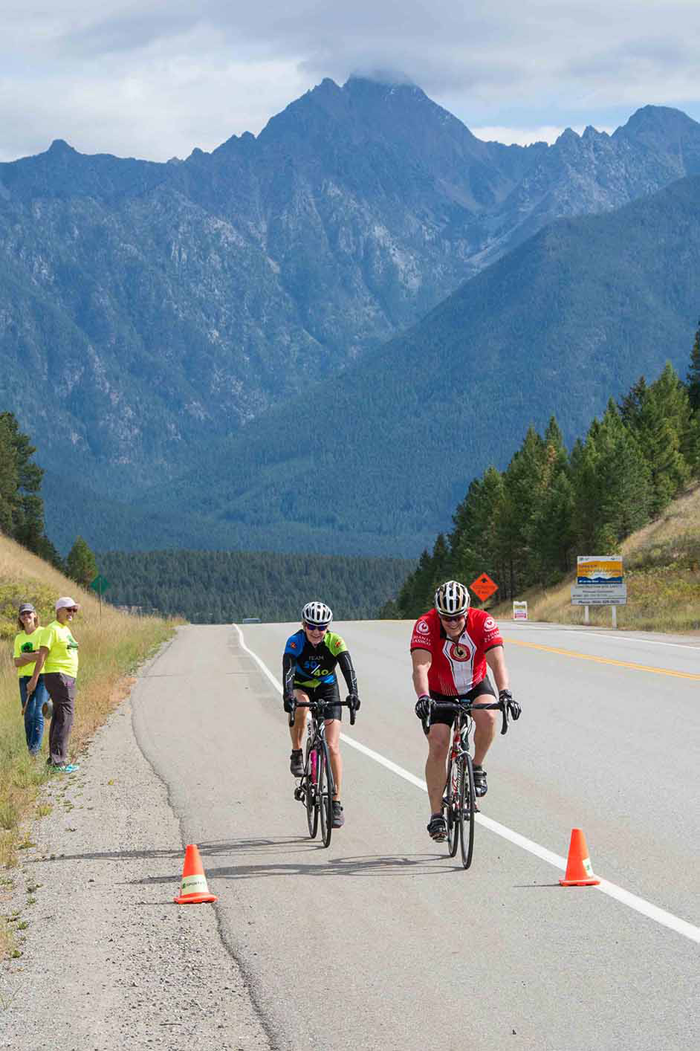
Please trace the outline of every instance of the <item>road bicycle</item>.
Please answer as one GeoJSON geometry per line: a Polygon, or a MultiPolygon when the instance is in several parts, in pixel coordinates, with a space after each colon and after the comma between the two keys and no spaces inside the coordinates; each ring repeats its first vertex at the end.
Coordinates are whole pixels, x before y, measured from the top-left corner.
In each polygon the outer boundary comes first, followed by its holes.
{"type": "Polygon", "coordinates": [[[510,710],[508,704],[500,700],[488,703],[476,703],[466,700],[455,699],[450,701],[431,701],[429,714],[424,723],[425,729],[429,730],[432,710],[453,711],[456,715],[452,730],[452,736],[448,760],[446,784],[443,806],[446,821],[449,856],[454,857],[460,847],[463,868],[468,869],[472,863],[474,844],[475,817],[478,807],[475,789],[472,758],[469,752],[469,738],[474,729],[474,721],[470,713],[477,710],[500,710],[502,714],[501,734],[507,733],[510,710]]]}
{"type": "Polygon", "coordinates": [[[325,723],[328,709],[339,706],[350,708],[350,724],[355,725],[356,709],[352,702],[308,700],[308,702],[296,701],[289,715],[289,725],[294,725],[296,707],[308,707],[311,717],[307,724],[307,737],[304,762],[304,770],[299,783],[294,790],[294,798],[305,805],[309,835],[313,840],[316,836],[320,822],[322,843],[325,848],[330,844],[332,832],[332,804],[335,793],[335,786],[325,732],[325,723]]]}

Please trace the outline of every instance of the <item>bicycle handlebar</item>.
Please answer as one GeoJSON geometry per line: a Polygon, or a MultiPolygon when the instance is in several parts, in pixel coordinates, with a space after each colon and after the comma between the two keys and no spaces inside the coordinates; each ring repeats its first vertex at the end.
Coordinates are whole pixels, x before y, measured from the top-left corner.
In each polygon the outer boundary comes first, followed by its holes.
{"type": "Polygon", "coordinates": [[[438,701],[431,699],[430,706],[430,712],[423,724],[425,731],[429,730],[431,724],[430,715],[434,709],[439,708],[445,710],[459,712],[467,715],[476,710],[500,710],[502,714],[501,736],[506,734],[508,729],[509,715],[508,704],[500,700],[487,703],[474,703],[468,700],[438,701]]]}
{"type": "Polygon", "coordinates": [[[326,701],[312,700],[305,702],[295,700],[292,710],[289,714],[289,724],[291,728],[294,724],[296,708],[300,707],[305,708],[309,708],[313,714],[320,713],[322,709],[339,706],[350,708],[350,725],[354,725],[356,718],[356,707],[348,701],[326,701]]]}

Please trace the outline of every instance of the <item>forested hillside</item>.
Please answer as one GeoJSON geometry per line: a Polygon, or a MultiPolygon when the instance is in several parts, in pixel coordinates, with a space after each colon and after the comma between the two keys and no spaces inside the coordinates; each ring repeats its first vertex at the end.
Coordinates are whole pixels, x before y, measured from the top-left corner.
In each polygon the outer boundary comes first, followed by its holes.
{"type": "MultiPolygon", "coordinates": [[[[373,354],[371,370],[361,363],[311,390],[307,397],[273,410],[228,441],[210,441],[198,450],[198,468],[146,492],[121,518],[114,507],[94,522],[93,545],[103,549],[170,546],[309,551],[415,557],[448,523],[469,482],[491,464],[503,471],[531,423],[540,433],[555,414],[567,446],[583,433],[611,396],[619,399],[641,373],[655,381],[668,359],[678,371],[686,365],[700,298],[700,178],[691,178],[611,214],[556,222],[469,282],[406,335],[373,354]]],[[[81,530],[66,487],[56,494],[56,526],[74,535],[81,530]]],[[[102,514],[98,500],[85,513],[102,514]]]]}
{"type": "Polygon", "coordinates": [[[413,617],[432,606],[435,587],[442,579],[456,578],[468,584],[485,571],[500,587],[491,603],[521,597],[528,587],[554,585],[575,567],[577,554],[602,554],[616,552],[625,538],[659,516],[669,504],[694,479],[700,478],[700,328],[695,339],[686,383],[681,381],[669,363],[659,378],[649,386],[641,376],[618,405],[611,399],[603,416],[593,421],[585,438],[576,441],[569,455],[555,418],[551,419],[542,436],[530,428],[521,446],[503,473],[492,466],[470,484],[467,494],[454,512],[452,532],[438,535],[431,552],[424,551],[414,572],[406,579],[395,600],[383,609],[384,616],[413,617]]]}
{"type": "Polygon", "coordinates": [[[100,570],[110,583],[108,597],[112,604],[143,608],[165,614],[180,614],[193,623],[218,623],[239,622],[246,617],[257,617],[268,622],[297,621],[304,602],[318,598],[330,605],[339,620],[372,618],[396,590],[414,564],[406,560],[331,557],[212,551],[109,552],[98,556],[100,570]]]}

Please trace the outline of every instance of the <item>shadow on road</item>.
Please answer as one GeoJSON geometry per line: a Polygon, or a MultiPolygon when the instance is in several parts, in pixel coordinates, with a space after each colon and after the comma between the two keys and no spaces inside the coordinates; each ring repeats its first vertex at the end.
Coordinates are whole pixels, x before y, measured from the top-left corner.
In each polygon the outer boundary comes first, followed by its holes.
{"type": "MultiPolygon", "coordinates": [[[[433,876],[440,871],[448,872],[460,867],[444,854],[361,855],[337,857],[307,837],[271,837],[267,838],[248,838],[199,845],[199,852],[203,859],[229,857],[231,864],[218,865],[204,864],[208,880],[223,879],[256,879],[273,876],[352,877],[429,874],[433,876]],[[296,854],[297,860],[279,861],[280,854],[296,854]],[[275,855],[265,861],[265,855],[275,855]]],[[[167,877],[148,877],[134,881],[134,885],[147,885],[167,882],[167,877]]]]}

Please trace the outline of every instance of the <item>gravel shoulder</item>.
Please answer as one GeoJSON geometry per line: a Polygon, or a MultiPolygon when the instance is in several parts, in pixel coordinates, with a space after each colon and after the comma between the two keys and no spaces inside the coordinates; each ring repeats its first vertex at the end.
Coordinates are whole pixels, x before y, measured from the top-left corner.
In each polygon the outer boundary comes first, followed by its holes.
{"type": "Polygon", "coordinates": [[[22,957],[3,964],[0,973],[0,1048],[27,1051],[115,1051],[119,1049],[164,1048],[173,1051],[255,1051],[272,1047],[239,967],[221,941],[215,905],[177,906],[172,900],[179,890],[185,850],[178,821],[168,802],[166,789],[141,753],[132,729],[132,704],[139,691],[138,681],[132,696],[117,709],[82,756],[77,774],[53,779],[44,794],[52,812],[31,827],[32,846],[21,852],[21,867],[12,873],[15,886],[4,910],[19,910],[28,927],[20,933],[22,957]]]}

